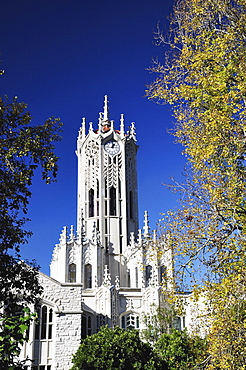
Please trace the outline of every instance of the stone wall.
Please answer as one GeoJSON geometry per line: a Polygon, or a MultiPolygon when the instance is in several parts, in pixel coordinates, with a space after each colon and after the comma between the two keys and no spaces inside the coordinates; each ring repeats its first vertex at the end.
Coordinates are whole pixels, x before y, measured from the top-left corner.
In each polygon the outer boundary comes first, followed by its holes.
{"type": "Polygon", "coordinates": [[[42,297],[42,302],[54,308],[54,328],[52,362],[52,369],[69,370],[71,367],[73,354],[74,354],[79,346],[81,339],[81,326],[82,304],[81,300],[82,294],[82,284],[62,284],[51,278],[41,273],[40,274],[40,282],[44,289],[42,297]]]}

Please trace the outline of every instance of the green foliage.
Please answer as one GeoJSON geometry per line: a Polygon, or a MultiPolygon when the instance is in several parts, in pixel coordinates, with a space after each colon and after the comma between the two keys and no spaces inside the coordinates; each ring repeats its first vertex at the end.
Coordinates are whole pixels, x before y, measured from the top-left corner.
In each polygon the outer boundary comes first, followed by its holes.
{"type": "Polygon", "coordinates": [[[141,331],[141,337],[146,341],[150,343],[155,343],[159,339],[161,335],[165,333],[169,333],[172,327],[175,320],[176,312],[173,306],[167,307],[157,307],[153,306],[151,314],[144,317],[144,323],[146,328],[141,331]]]}
{"type": "Polygon", "coordinates": [[[32,194],[29,187],[31,186],[35,170],[40,166],[42,170],[42,179],[49,183],[56,178],[58,168],[57,164],[58,158],[54,153],[54,142],[60,139],[61,124],[58,118],[49,118],[43,125],[30,126],[31,118],[30,113],[26,110],[27,105],[23,103],[19,103],[16,99],[9,103],[7,99],[0,98],[0,204],[0,251],[5,251],[9,249],[15,249],[18,253],[20,245],[24,243],[31,232],[23,230],[23,226],[27,220],[23,215],[27,214],[27,209],[30,198],[32,194]]]}
{"type": "Polygon", "coordinates": [[[157,42],[169,47],[163,64],[156,62],[151,71],[158,73],[158,77],[149,87],[147,94],[150,99],[172,105],[176,121],[174,133],[177,139],[184,147],[184,152],[189,163],[189,172],[184,184],[174,184],[173,190],[181,193],[181,205],[180,210],[171,212],[165,218],[166,228],[176,261],[176,272],[180,272],[180,283],[189,276],[189,282],[193,285],[195,295],[205,294],[207,301],[207,315],[212,325],[208,339],[210,359],[207,369],[245,369],[246,326],[245,321],[240,319],[240,311],[233,308],[240,307],[246,293],[246,242],[246,169],[245,165],[246,145],[246,67],[246,0],[177,0],[174,5],[169,34],[166,38],[161,31],[156,32],[157,42]]]}
{"type": "Polygon", "coordinates": [[[25,364],[18,362],[17,357],[20,351],[20,347],[27,338],[27,330],[30,323],[36,316],[27,307],[34,307],[40,296],[42,289],[39,285],[37,273],[38,269],[35,263],[23,262],[20,255],[20,246],[26,243],[31,233],[23,228],[28,220],[25,216],[28,209],[28,204],[32,194],[30,188],[35,170],[39,167],[42,173],[42,179],[49,183],[56,178],[58,157],[54,153],[54,142],[60,139],[61,124],[58,118],[49,118],[44,124],[31,126],[31,117],[26,104],[18,102],[16,97],[11,103],[7,98],[0,98],[0,267],[0,329],[0,369],[21,369],[25,364]]]}
{"type": "Polygon", "coordinates": [[[114,370],[118,369],[125,370],[142,370],[167,369],[164,363],[159,360],[155,355],[150,345],[141,341],[137,330],[128,330],[126,331],[118,327],[111,329],[103,326],[99,332],[82,340],[82,343],[74,356],[73,361],[74,365],[71,370],[83,370],[114,370]]]}
{"type": "Polygon", "coordinates": [[[163,334],[160,338],[155,345],[155,349],[158,355],[166,362],[168,366],[168,370],[182,370],[193,369],[206,358],[206,340],[201,338],[197,336],[191,337],[188,335],[186,331],[182,331],[172,330],[171,334],[163,334]]]}
{"type": "Polygon", "coordinates": [[[25,307],[17,314],[10,316],[6,315],[0,319],[1,330],[0,337],[0,352],[1,356],[0,363],[2,369],[6,369],[12,366],[15,370],[17,363],[20,370],[20,365],[16,357],[19,353],[19,349],[22,344],[28,339],[28,333],[30,322],[36,318],[36,314],[32,313],[29,308],[25,307]]]}

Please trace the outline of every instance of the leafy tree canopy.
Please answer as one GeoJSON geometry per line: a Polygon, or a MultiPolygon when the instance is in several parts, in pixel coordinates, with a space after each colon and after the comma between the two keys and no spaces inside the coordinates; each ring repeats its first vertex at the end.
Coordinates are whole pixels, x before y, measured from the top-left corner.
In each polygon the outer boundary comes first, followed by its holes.
{"type": "Polygon", "coordinates": [[[176,272],[181,271],[181,284],[188,279],[196,291],[202,288],[207,297],[209,318],[212,325],[208,339],[211,358],[208,369],[245,369],[246,323],[243,313],[246,290],[246,245],[245,241],[246,227],[246,189],[245,185],[246,119],[246,4],[245,0],[176,0],[171,18],[170,31],[166,37],[158,28],[156,36],[157,42],[168,47],[163,64],[157,61],[151,69],[159,77],[148,87],[147,96],[158,103],[168,103],[172,105],[176,122],[173,133],[182,145],[189,164],[185,182],[181,184],[174,183],[173,190],[181,194],[181,208],[177,211],[172,211],[164,217],[166,230],[176,258],[176,272]]]}
{"type": "Polygon", "coordinates": [[[155,355],[150,345],[141,341],[137,330],[124,330],[118,327],[111,329],[103,326],[99,332],[82,340],[82,343],[74,356],[73,361],[74,365],[71,370],[100,370],[114,370],[119,369],[123,370],[144,369],[148,370],[161,369],[165,370],[167,367],[155,355]]]}
{"type": "Polygon", "coordinates": [[[168,365],[168,370],[181,370],[194,369],[198,365],[202,363],[206,358],[206,340],[201,338],[197,336],[190,337],[186,331],[178,331],[173,329],[170,334],[164,333],[155,344],[155,349],[157,353],[168,365]]]}
{"type": "Polygon", "coordinates": [[[7,98],[0,97],[0,267],[0,325],[1,329],[0,336],[0,369],[21,369],[24,364],[19,363],[17,359],[21,346],[27,338],[28,327],[31,321],[35,318],[35,314],[31,312],[30,307],[34,307],[38,300],[42,291],[38,281],[37,270],[35,263],[27,263],[21,260],[20,246],[26,243],[31,233],[24,229],[29,200],[32,194],[30,190],[35,170],[40,167],[42,171],[42,178],[48,183],[54,180],[57,174],[57,162],[58,158],[54,153],[54,142],[60,139],[61,124],[58,118],[49,118],[43,125],[31,126],[31,117],[26,104],[18,102],[16,97],[10,103],[7,98]]]}

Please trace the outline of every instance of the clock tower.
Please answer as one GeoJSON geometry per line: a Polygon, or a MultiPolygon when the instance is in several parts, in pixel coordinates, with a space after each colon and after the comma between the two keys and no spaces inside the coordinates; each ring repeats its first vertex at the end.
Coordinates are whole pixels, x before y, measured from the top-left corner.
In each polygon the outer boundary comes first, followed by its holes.
{"type": "MultiPolygon", "coordinates": [[[[95,232],[103,250],[101,264],[108,266],[112,278],[119,276],[122,284],[126,275],[124,269],[124,253],[129,242],[129,238],[132,232],[137,233],[138,227],[138,205],[137,182],[137,168],[136,159],[137,151],[135,127],[132,122],[129,131],[125,134],[124,127],[124,118],[123,113],[120,118],[119,130],[114,127],[114,123],[109,117],[108,99],[105,95],[103,112],[99,114],[98,127],[94,130],[91,122],[89,125],[89,131],[86,135],[85,123],[85,119],[83,119],[77,142],[78,172],[78,221],[77,230],[91,239],[95,232]]],[[[99,280],[103,278],[98,276],[99,280]]]]}

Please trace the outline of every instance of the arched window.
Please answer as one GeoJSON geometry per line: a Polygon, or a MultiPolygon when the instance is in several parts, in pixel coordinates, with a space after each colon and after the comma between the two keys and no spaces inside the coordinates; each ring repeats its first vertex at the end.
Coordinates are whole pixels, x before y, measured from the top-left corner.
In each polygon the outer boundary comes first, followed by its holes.
{"type": "Polygon", "coordinates": [[[81,335],[82,339],[84,339],[88,336],[92,334],[92,319],[91,315],[87,314],[83,314],[82,317],[82,330],[81,335]]]}
{"type": "Polygon", "coordinates": [[[161,284],[165,281],[166,275],[166,267],[163,265],[162,264],[159,268],[159,283],[161,284]]]}
{"type": "Polygon", "coordinates": [[[111,187],[110,188],[109,194],[110,198],[109,203],[110,216],[116,216],[116,190],[113,186],[111,187]]]}
{"type": "Polygon", "coordinates": [[[36,324],[35,325],[35,339],[37,340],[41,339],[42,340],[48,339],[52,339],[52,334],[53,314],[53,309],[49,308],[45,305],[43,305],[38,311],[38,320],[36,324]]]}
{"type": "Polygon", "coordinates": [[[34,369],[38,369],[51,370],[51,365],[49,365],[52,360],[53,347],[53,343],[52,339],[54,335],[53,332],[53,321],[54,317],[52,308],[46,305],[42,305],[37,311],[38,315],[38,319],[35,325],[35,343],[33,353],[33,358],[32,360],[34,365],[34,369]],[[41,362],[44,365],[38,366],[41,362]]]}
{"type": "Polygon", "coordinates": [[[139,316],[134,313],[129,313],[129,314],[122,316],[121,321],[121,327],[124,329],[139,329],[139,316]]]}
{"type": "Polygon", "coordinates": [[[84,283],[85,289],[89,289],[92,288],[92,266],[90,264],[86,264],[85,266],[84,279],[84,283]]]}
{"type": "Polygon", "coordinates": [[[71,283],[75,283],[76,281],[76,264],[72,263],[69,266],[68,277],[68,281],[71,283]]]}
{"type": "Polygon", "coordinates": [[[94,217],[94,189],[90,189],[89,192],[89,217],[94,217]]]}
{"type": "Polygon", "coordinates": [[[47,335],[47,306],[43,306],[41,312],[41,339],[46,339],[47,335]]]}
{"type": "Polygon", "coordinates": [[[146,287],[150,286],[149,285],[152,274],[152,267],[151,265],[147,265],[145,271],[146,283],[146,287]]]}

